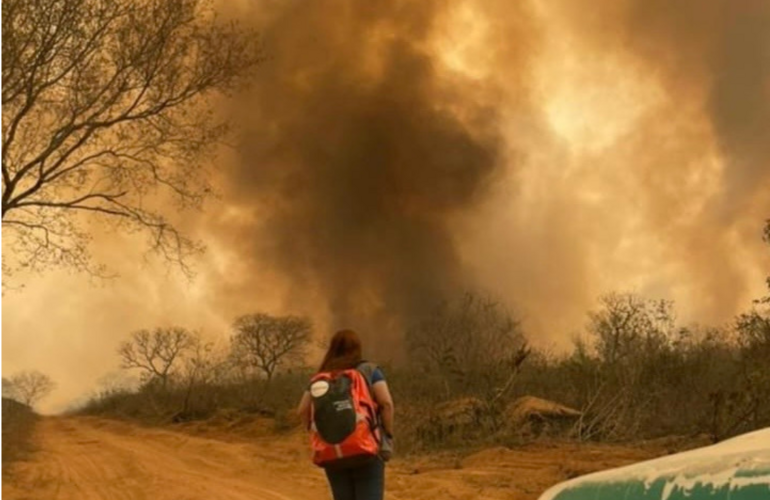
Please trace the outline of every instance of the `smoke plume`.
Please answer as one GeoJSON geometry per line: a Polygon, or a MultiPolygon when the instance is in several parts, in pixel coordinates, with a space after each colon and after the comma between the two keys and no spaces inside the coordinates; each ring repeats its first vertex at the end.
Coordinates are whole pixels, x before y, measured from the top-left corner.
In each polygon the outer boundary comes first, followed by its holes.
{"type": "Polygon", "coordinates": [[[281,3],[272,11],[260,10],[269,60],[261,70],[255,94],[240,104],[249,122],[233,184],[237,202],[249,209],[254,231],[235,230],[240,251],[282,284],[287,304],[320,304],[330,327],[352,326],[383,342],[439,299],[476,286],[493,292],[524,313],[531,333],[562,342],[602,292],[630,288],[679,301],[687,319],[723,322],[748,302],[759,263],[761,221],[770,213],[770,169],[768,55],[768,4],[759,1],[727,2],[604,1],[586,9],[568,1],[517,3],[516,9],[495,1],[441,2],[374,1],[363,4],[342,0],[323,4],[281,3]]]}
{"type": "Polygon", "coordinates": [[[443,298],[459,292],[467,285],[450,230],[453,216],[466,211],[484,198],[500,167],[499,99],[484,81],[472,81],[440,61],[436,30],[448,16],[444,1],[339,1],[329,2],[291,2],[272,18],[264,36],[268,56],[248,111],[253,114],[242,148],[242,161],[235,177],[239,198],[257,199],[264,215],[256,251],[258,260],[269,262],[291,281],[290,300],[301,300],[310,293],[319,294],[326,303],[332,327],[352,326],[373,340],[396,330],[443,298]]]}

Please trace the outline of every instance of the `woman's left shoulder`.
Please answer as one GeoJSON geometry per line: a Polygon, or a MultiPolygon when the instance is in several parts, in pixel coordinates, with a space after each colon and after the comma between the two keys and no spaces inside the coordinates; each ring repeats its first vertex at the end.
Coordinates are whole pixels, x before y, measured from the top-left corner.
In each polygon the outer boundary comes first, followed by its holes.
{"type": "Polygon", "coordinates": [[[375,363],[368,361],[362,361],[358,366],[358,370],[361,371],[371,384],[381,381],[385,379],[383,371],[380,366],[375,363]]]}
{"type": "Polygon", "coordinates": [[[372,373],[371,379],[371,383],[374,384],[378,382],[381,382],[385,381],[385,376],[383,371],[381,367],[377,366],[376,366],[372,373]]]}

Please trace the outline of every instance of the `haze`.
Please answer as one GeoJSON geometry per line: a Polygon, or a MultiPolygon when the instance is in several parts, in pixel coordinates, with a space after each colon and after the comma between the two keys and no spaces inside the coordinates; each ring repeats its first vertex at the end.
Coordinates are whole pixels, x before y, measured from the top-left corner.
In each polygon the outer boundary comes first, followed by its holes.
{"type": "Polygon", "coordinates": [[[397,359],[402,328],[438,299],[470,289],[492,293],[523,318],[526,332],[537,346],[566,347],[601,293],[630,289],[648,297],[674,299],[682,322],[724,324],[762,294],[770,258],[760,230],[770,211],[770,4],[761,0],[688,2],[637,0],[592,2],[590,10],[568,1],[335,1],[310,3],[298,1],[225,3],[229,14],[249,21],[263,32],[268,56],[252,89],[225,108],[241,125],[236,153],[223,154],[212,168],[222,199],[208,201],[204,211],[180,214],[181,225],[208,245],[191,282],[154,261],[143,261],[143,240],[95,227],[94,253],[120,277],[98,283],[63,270],[13,278],[25,288],[3,294],[3,376],[25,368],[46,371],[59,385],[41,410],[58,412],[94,388],[102,376],[118,369],[117,344],[135,329],[175,324],[201,330],[211,339],[226,339],[235,315],[252,312],[309,314],[320,334],[342,326],[362,331],[376,357],[397,359]]]}

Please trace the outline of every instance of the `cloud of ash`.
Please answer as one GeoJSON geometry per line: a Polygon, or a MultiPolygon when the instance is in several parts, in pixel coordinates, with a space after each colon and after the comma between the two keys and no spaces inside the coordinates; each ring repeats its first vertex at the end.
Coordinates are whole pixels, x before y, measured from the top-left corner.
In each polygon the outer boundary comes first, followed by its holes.
{"type": "MultiPolygon", "coordinates": [[[[382,332],[394,332],[435,304],[437,300],[460,292],[468,284],[453,241],[452,218],[483,200],[501,168],[500,97],[491,82],[467,77],[439,57],[442,29],[453,14],[444,1],[346,1],[326,3],[290,2],[272,16],[265,31],[265,45],[268,55],[247,108],[251,116],[242,146],[242,159],[232,181],[239,200],[255,200],[264,216],[258,236],[244,252],[280,271],[292,283],[288,299],[302,302],[308,293],[324,298],[331,327],[353,326],[372,341],[383,340],[375,348],[387,350],[382,332]]],[[[526,54],[508,51],[509,67],[526,68],[526,54]]]]}

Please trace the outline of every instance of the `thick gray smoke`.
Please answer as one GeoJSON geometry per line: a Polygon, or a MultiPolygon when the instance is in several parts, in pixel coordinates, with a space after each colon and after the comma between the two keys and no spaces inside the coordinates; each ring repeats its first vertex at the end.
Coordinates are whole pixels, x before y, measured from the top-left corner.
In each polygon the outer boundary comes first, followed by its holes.
{"type": "Polygon", "coordinates": [[[244,143],[236,184],[242,196],[264,201],[266,217],[256,252],[289,278],[298,296],[311,290],[327,302],[333,328],[351,326],[370,338],[381,338],[447,295],[458,292],[465,286],[449,227],[451,216],[472,206],[483,197],[499,166],[496,103],[476,101],[472,92],[463,93],[463,81],[441,66],[432,43],[434,24],[441,20],[440,1],[353,1],[296,2],[276,15],[265,32],[265,45],[269,58],[262,68],[250,113],[254,115],[244,143]]]}
{"type": "MultiPolygon", "coordinates": [[[[545,18],[520,7],[516,13],[498,9],[494,1],[464,2],[493,35],[475,48],[475,56],[494,69],[493,75],[471,81],[446,69],[436,35],[445,30],[451,7],[442,2],[372,1],[341,0],[327,3],[281,2],[261,20],[269,59],[260,71],[257,91],[248,102],[239,102],[250,121],[234,183],[240,205],[254,207],[259,226],[239,252],[275,272],[290,288],[288,302],[324,304],[331,328],[349,326],[389,342],[405,323],[440,298],[480,283],[501,291],[509,304],[523,303],[537,330],[551,330],[553,300],[562,305],[559,327],[579,328],[579,319],[597,295],[634,281],[622,262],[638,262],[653,290],[667,296],[674,283],[680,296],[697,297],[689,311],[705,322],[724,320],[745,305],[750,284],[740,246],[750,243],[750,256],[760,244],[761,221],[767,216],[770,181],[768,39],[770,3],[756,1],[730,2],[604,1],[587,10],[570,1],[549,5],[545,18]],[[596,57],[612,55],[658,83],[663,99],[636,119],[632,128],[590,155],[550,158],[565,165],[538,164],[533,160],[549,142],[511,139],[511,122],[523,136],[548,136],[541,113],[551,96],[530,92],[532,64],[542,57],[538,29],[549,30],[554,14],[566,20],[571,36],[596,57]],[[500,204],[518,209],[520,224],[499,227],[509,232],[484,238],[487,246],[468,244],[473,262],[488,260],[488,249],[499,249],[486,277],[470,276],[458,256],[454,216],[472,214],[501,170],[513,168],[550,185],[530,202],[500,204]],[[608,200],[597,213],[580,198],[583,186],[593,184],[608,200]],[[618,244],[642,236],[633,250],[618,251],[618,244]],[[512,166],[508,152],[518,147],[523,161],[512,166]],[[568,171],[568,161],[576,168],[561,186],[558,171],[568,171]],[[620,281],[599,284],[608,271],[620,281]],[[523,82],[500,92],[500,82],[523,82]],[[502,116],[514,104],[518,112],[502,116]]],[[[592,108],[580,110],[591,118],[592,108]]]]}

